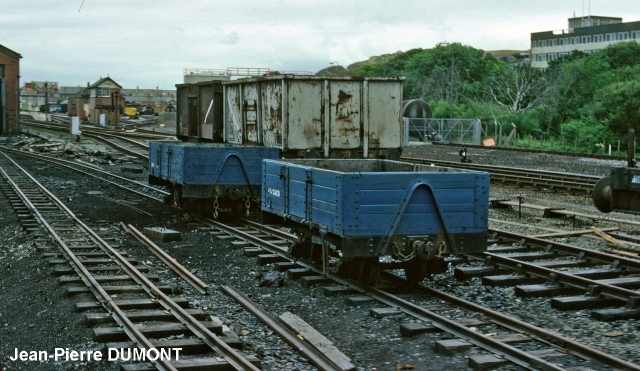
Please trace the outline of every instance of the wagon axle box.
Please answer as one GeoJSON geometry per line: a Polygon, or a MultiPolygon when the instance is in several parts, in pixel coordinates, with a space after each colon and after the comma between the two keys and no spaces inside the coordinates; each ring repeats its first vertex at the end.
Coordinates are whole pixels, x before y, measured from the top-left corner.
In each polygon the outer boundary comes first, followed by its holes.
{"type": "Polygon", "coordinates": [[[344,257],[371,257],[397,254],[405,249],[401,244],[431,241],[438,242],[439,248],[446,247],[447,253],[471,253],[484,251],[487,246],[489,178],[487,173],[413,164],[387,160],[330,160],[263,160],[263,172],[261,202],[263,215],[281,217],[306,227],[332,239],[334,244],[338,244],[344,257]]]}

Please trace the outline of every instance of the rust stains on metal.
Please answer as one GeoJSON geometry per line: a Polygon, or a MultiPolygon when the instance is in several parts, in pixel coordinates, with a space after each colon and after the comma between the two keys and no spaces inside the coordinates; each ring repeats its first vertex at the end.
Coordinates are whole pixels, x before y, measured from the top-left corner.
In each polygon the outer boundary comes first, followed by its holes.
{"type": "Polygon", "coordinates": [[[342,90],[340,90],[338,94],[338,100],[337,105],[340,106],[348,102],[352,99],[353,95],[347,93],[342,90]]]}

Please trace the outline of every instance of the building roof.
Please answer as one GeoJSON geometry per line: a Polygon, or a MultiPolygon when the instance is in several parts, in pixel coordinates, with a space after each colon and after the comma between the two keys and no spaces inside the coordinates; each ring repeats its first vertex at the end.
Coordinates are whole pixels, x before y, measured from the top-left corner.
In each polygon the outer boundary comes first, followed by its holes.
{"type": "Polygon", "coordinates": [[[59,93],[62,94],[67,95],[71,95],[75,94],[79,92],[83,89],[83,87],[77,86],[60,86],[59,89],[59,93]]]}
{"type": "Polygon", "coordinates": [[[102,78],[93,84],[88,87],[91,88],[95,88],[107,81],[111,81],[114,84],[119,88],[122,88],[122,86],[117,83],[112,79],[109,77],[104,77],[106,78],[102,78]]]}
{"type": "Polygon", "coordinates": [[[10,56],[14,58],[19,59],[23,57],[18,53],[8,48],[7,48],[0,44],[0,52],[1,52],[10,56]]]}

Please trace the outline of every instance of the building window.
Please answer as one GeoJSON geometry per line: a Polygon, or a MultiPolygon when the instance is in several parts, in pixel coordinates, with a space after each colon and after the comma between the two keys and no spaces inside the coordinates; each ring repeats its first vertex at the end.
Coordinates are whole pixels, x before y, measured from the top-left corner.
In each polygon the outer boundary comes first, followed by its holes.
{"type": "Polygon", "coordinates": [[[96,96],[99,97],[110,97],[110,89],[108,88],[96,88],[96,96]]]}
{"type": "Polygon", "coordinates": [[[532,41],[532,48],[534,48],[538,47],[537,43],[538,44],[537,40],[533,40],[535,41],[532,41]]]}
{"type": "Polygon", "coordinates": [[[632,31],[630,35],[631,35],[630,38],[632,39],[636,39],[640,38],[640,31],[632,31]]]}
{"type": "Polygon", "coordinates": [[[622,32],[618,33],[618,40],[621,41],[626,40],[630,37],[629,36],[628,32],[622,32]]]}
{"type": "Polygon", "coordinates": [[[603,40],[603,35],[593,35],[593,42],[595,43],[602,42],[603,40]]]}
{"type": "Polygon", "coordinates": [[[570,40],[571,45],[573,45],[577,44],[577,37],[571,37],[570,40]]]}
{"type": "Polygon", "coordinates": [[[606,42],[610,42],[615,41],[615,34],[606,34],[605,36],[605,40],[606,42]]]}
{"type": "Polygon", "coordinates": [[[591,42],[591,36],[582,36],[581,41],[582,44],[586,44],[591,42]]]}

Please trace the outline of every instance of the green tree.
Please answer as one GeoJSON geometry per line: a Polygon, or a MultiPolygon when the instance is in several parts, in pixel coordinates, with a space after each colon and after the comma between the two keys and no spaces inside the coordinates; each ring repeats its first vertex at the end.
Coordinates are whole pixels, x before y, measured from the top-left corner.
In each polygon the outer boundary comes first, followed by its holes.
{"type": "Polygon", "coordinates": [[[608,85],[601,89],[595,96],[595,105],[594,114],[595,118],[606,124],[612,132],[624,135],[631,128],[640,133],[640,79],[637,78],[633,80],[616,82],[608,85]]]}

